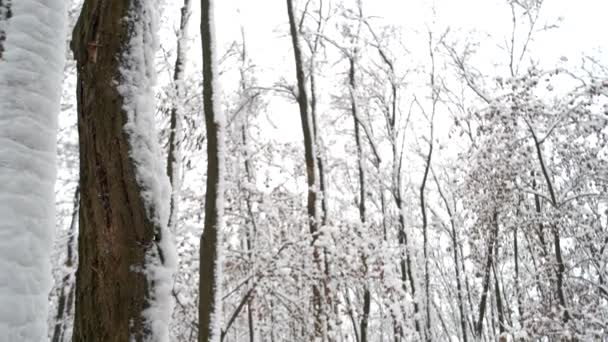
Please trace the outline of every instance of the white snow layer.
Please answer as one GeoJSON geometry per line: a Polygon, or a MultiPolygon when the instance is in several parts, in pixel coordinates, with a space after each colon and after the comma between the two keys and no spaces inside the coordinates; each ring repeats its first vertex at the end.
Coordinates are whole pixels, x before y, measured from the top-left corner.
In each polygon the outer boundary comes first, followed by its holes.
{"type": "Polygon", "coordinates": [[[65,58],[65,25],[67,21],[66,0],[18,0],[11,3],[12,17],[3,26],[6,33],[3,56],[0,60],[0,342],[39,342],[47,339],[48,294],[52,284],[50,259],[55,226],[54,185],[56,174],[56,150],[57,118],[60,108],[61,88],[65,58]]]}
{"type": "Polygon", "coordinates": [[[118,89],[124,99],[124,109],[128,117],[128,121],[124,128],[128,135],[131,148],[131,157],[136,165],[136,177],[141,190],[148,217],[154,223],[157,230],[155,235],[161,239],[156,242],[158,249],[152,247],[147,256],[145,271],[153,288],[149,305],[143,315],[151,331],[148,341],[155,342],[169,342],[169,326],[174,303],[171,293],[173,285],[173,276],[177,263],[177,255],[171,234],[168,228],[169,206],[171,193],[169,180],[165,172],[165,164],[157,137],[154,118],[155,108],[154,93],[155,75],[155,53],[159,45],[157,37],[160,4],[158,0],[139,2],[130,9],[129,16],[132,30],[128,48],[123,55],[121,60],[123,64],[118,89]],[[164,259],[164,264],[160,257],[161,252],[164,259]]]}

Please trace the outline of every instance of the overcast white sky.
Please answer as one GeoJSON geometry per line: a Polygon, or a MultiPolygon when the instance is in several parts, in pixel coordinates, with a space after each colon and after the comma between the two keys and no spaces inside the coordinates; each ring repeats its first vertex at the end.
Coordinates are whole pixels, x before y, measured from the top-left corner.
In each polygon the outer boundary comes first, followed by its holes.
{"type": "MultiPolygon", "coordinates": [[[[496,37],[507,36],[511,28],[510,11],[506,0],[383,0],[362,0],[365,14],[384,18],[386,22],[406,28],[424,29],[425,25],[432,22],[432,9],[434,6],[438,24],[468,30],[487,31],[496,37]]],[[[260,62],[273,55],[284,55],[289,42],[280,38],[286,31],[286,6],[283,0],[235,0],[231,1],[216,1],[216,20],[218,39],[222,45],[239,38],[239,20],[244,24],[247,32],[251,52],[256,56],[264,57],[260,62]],[[242,15],[236,14],[239,8],[242,15]]],[[[570,55],[574,57],[580,50],[587,50],[608,44],[608,21],[605,16],[608,11],[608,2],[601,0],[545,0],[543,6],[543,20],[553,24],[557,18],[563,17],[560,28],[542,36],[537,42],[546,53],[554,55],[570,55]]],[[[295,3],[304,4],[303,0],[295,3]]]]}
{"type": "MultiPolygon", "coordinates": [[[[378,17],[375,21],[378,25],[392,24],[406,30],[406,45],[415,46],[417,37],[412,32],[417,30],[424,32],[427,26],[434,22],[440,31],[449,26],[452,32],[461,32],[462,40],[471,35],[467,33],[476,31],[478,39],[486,33],[492,35],[492,39],[481,39],[484,43],[492,44],[485,53],[509,36],[511,28],[510,10],[505,0],[363,0],[364,15],[378,17]]],[[[287,29],[286,4],[284,0],[216,0],[216,28],[220,52],[234,41],[240,41],[240,24],[245,27],[251,59],[265,72],[260,76],[276,77],[280,75],[292,76],[292,59],[290,42],[286,37],[287,29]]],[[[594,49],[608,47],[608,21],[605,16],[608,11],[608,2],[601,0],[544,0],[540,23],[556,24],[559,17],[563,19],[559,23],[560,27],[547,33],[539,33],[530,48],[549,66],[555,65],[563,55],[575,63],[579,63],[581,52],[592,53],[594,49]]],[[[175,13],[172,19],[177,23],[181,0],[167,1],[166,13],[175,13]]],[[[198,33],[199,4],[195,0],[191,33],[198,33]]],[[[193,52],[200,51],[200,41],[193,40],[193,52]]],[[[296,6],[304,4],[305,0],[295,0],[296,6]]],[[[200,65],[200,58],[193,58],[193,62],[200,65]]],[[[324,0],[326,6],[332,0],[324,0]]],[[[608,56],[602,59],[608,61],[608,56]]],[[[351,0],[354,6],[355,0],[351,0]]]]}
{"type": "MultiPolygon", "coordinates": [[[[391,24],[403,28],[405,44],[410,51],[427,54],[425,36],[416,32],[426,32],[428,25],[441,32],[447,27],[451,27],[452,39],[477,41],[481,42],[480,50],[481,60],[476,60],[476,66],[487,71],[492,64],[504,64],[507,56],[501,48],[511,31],[511,12],[506,0],[363,0],[364,15],[377,17],[374,21],[378,25],[391,24]]],[[[285,0],[217,0],[216,5],[216,30],[220,54],[234,41],[240,41],[240,25],[245,27],[249,55],[257,66],[259,82],[268,86],[283,77],[290,82],[295,82],[291,45],[288,34],[285,0]]],[[[539,27],[545,24],[559,24],[559,28],[536,34],[534,42],[529,47],[532,55],[543,62],[542,67],[550,68],[563,62],[562,57],[566,57],[570,65],[580,66],[580,58],[584,53],[594,55],[608,64],[608,55],[599,52],[608,50],[608,21],[606,17],[608,2],[601,0],[544,0],[539,27]]],[[[288,101],[274,97],[269,116],[277,128],[268,134],[282,142],[299,141],[301,137],[296,107],[288,101]]],[[[200,66],[200,41],[196,37],[192,43],[192,62],[200,66]]],[[[199,3],[195,1],[191,33],[198,34],[199,3]]],[[[175,13],[176,21],[182,1],[167,1],[166,12],[175,13]]],[[[294,0],[297,7],[304,4],[306,0],[294,0]]],[[[502,71],[489,69],[493,73],[502,71]]],[[[326,5],[331,1],[323,0],[326,5]]]]}

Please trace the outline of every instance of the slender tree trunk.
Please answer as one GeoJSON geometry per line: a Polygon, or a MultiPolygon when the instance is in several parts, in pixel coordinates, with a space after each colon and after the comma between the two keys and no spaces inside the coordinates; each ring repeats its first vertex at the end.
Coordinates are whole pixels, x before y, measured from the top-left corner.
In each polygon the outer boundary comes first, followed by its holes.
{"type": "Polygon", "coordinates": [[[348,287],[345,288],[345,293],[343,294],[346,304],[346,310],[351,321],[353,329],[353,334],[355,338],[355,342],[360,342],[361,340],[359,334],[357,322],[353,308],[353,306],[350,299],[350,292],[348,287]]]}
{"type": "Polygon", "coordinates": [[[167,230],[169,195],[170,187],[163,164],[153,162],[162,158],[154,128],[153,85],[154,63],[154,37],[156,33],[156,2],[91,0],[86,0],[73,33],[72,50],[77,61],[78,75],[77,91],[80,150],[80,202],[79,267],[77,273],[76,306],[73,341],[129,341],[168,340],[168,322],[172,309],[169,298],[172,278],[161,276],[167,270],[170,275],[176,261],[171,248],[167,248],[171,238],[167,230]],[[147,308],[157,312],[153,318],[146,313],[147,308]]]}
{"type": "MultiPolygon", "coordinates": [[[[246,180],[250,184],[255,184],[255,177],[251,163],[249,152],[248,129],[249,131],[249,117],[252,113],[254,96],[249,93],[250,84],[248,83],[247,70],[249,66],[247,52],[247,48],[244,29],[241,26],[242,45],[240,78],[241,76],[241,91],[247,102],[246,109],[242,120],[241,131],[242,147],[245,155],[243,155],[246,180]]],[[[253,268],[253,242],[257,232],[257,227],[256,218],[253,211],[253,194],[248,188],[242,190],[245,194],[245,201],[247,213],[249,220],[247,227],[247,232],[245,238],[247,253],[251,267],[253,268]]],[[[255,338],[255,329],[253,311],[253,304],[254,296],[250,295],[247,301],[247,317],[249,333],[249,341],[254,342],[255,338]]],[[[253,287],[253,275],[248,286],[253,287]]]]}
{"type": "MultiPolygon", "coordinates": [[[[317,167],[319,181],[320,209],[317,207],[321,227],[327,225],[328,217],[327,198],[324,163],[319,147],[320,143],[317,132],[317,107],[316,86],[313,66],[310,71],[311,105],[311,114],[313,131],[313,135],[315,138],[315,146],[316,156],[315,160],[317,167]]],[[[338,308],[332,299],[331,286],[330,281],[331,277],[330,262],[330,252],[327,248],[323,247],[324,272],[325,278],[323,279],[324,297],[325,295],[326,314],[332,307],[337,320],[339,317],[338,308]]]]}
{"type": "Polygon", "coordinates": [[[80,191],[77,185],[74,195],[74,201],[71,221],[68,233],[68,239],[66,245],[66,259],[64,265],[68,271],[63,277],[62,282],[58,287],[58,297],[57,312],[55,318],[55,325],[51,341],[54,342],[63,342],[67,323],[70,318],[70,313],[72,309],[74,289],[74,275],[73,268],[75,264],[74,255],[75,241],[75,237],[77,233],[78,212],[79,208],[80,191]]]}
{"type": "MultiPolygon", "coordinates": [[[[565,266],[562,255],[560,232],[556,222],[551,225],[551,232],[553,236],[554,247],[554,251],[556,262],[556,293],[563,313],[562,320],[567,323],[570,319],[570,315],[567,306],[564,288],[564,280],[565,266]]],[[[544,177],[550,195],[551,203],[556,210],[558,206],[557,198],[553,184],[549,175],[549,171],[545,165],[540,142],[530,126],[530,131],[534,141],[537,154],[543,177],[544,177]]]]}
{"type": "Polygon", "coordinates": [[[400,267],[403,292],[406,292],[408,279],[411,288],[414,310],[414,323],[416,332],[423,338],[424,333],[420,325],[419,314],[420,310],[418,300],[416,296],[416,283],[412,266],[412,258],[407,233],[405,229],[405,220],[403,208],[401,176],[402,164],[402,156],[398,152],[397,143],[398,145],[397,136],[398,137],[396,124],[397,114],[398,90],[397,82],[393,63],[388,57],[382,48],[378,45],[377,49],[381,58],[389,70],[388,74],[391,88],[390,103],[386,103],[385,115],[387,123],[387,128],[392,147],[393,166],[392,175],[392,188],[393,197],[399,213],[399,224],[398,239],[399,245],[405,250],[405,256],[401,256],[400,267]]]}
{"type": "Polygon", "coordinates": [[[482,286],[482,291],[481,298],[479,306],[479,314],[475,329],[475,335],[479,338],[482,336],[483,324],[486,308],[487,297],[490,283],[491,268],[494,262],[493,258],[494,254],[494,246],[496,242],[498,234],[498,214],[495,212],[492,217],[491,226],[492,224],[492,230],[489,239],[486,254],[486,264],[484,270],[484,276],[482,286]]]}
{"type": "MultiPolygon", "coordinates": [[[[521,322],[524,312],[522,300],[522,295],[520,286],[519,271],[519,250],[518,231],[518,227],[516,226],[513,231],[513,244],[514,266],[514,284],[516,297],[518,317],[519,321],[521,322]]],[[[519,208],[518,210],[518,217],[519,215],[519,208]]]]}
{"type": "MultiPolygon", "coordinates": [[[[318,189],[320,208],[317,207],[320,224],[322,226],[326,226],[328,221],[328,211],[326,182],[324,162],[321,146],[321,141],[318,132],[318,123],[317,100],[315,68],[315,58],[318,51],[320,36],[322,34],[323,12],[323,0],[319,2],[319,14],[317,30],[317,35],[311,48],[310,69],[310,74],[309,78],[310,84],[310,112],[312,123],[314,142],[315,160],[318,173],[318,189]]],[[[331,281],[330,257],[332,253],[325,247],[323,248],[324,268],[324,273],[325,277],[323,280],[324,293],[325,297],[326,313],[333,311],[335,318],[339,319],[338,307],[332,297],[330,279],[331,281]]],[[[337,293],[340,284],[338,282],[335,287],[337,293]]]]}
{"type": "Polygon", "coordinates": [[[433,149],[432,136],[429,145],[429,150],[426,161],[426,165],[422,182],[420,188],[420,198],[422,218],[423,242],[424,267],[425,271],[424,285],[425,287],[425,292],[426,332],[426,340],[430,342],[432,338],[431,329],[431,321],[430,306],[431,302],[430,295],[430,280],[429,267],[428,244],[428,231],[427,216],[425,198],[425,187],[431,165],[431,161],[433,149]]]}
{"type": "Polygon", "coordinates": [[[173,79],[175,86],[175,92],[172,105],[170,112],[170,119],[168,149],[167,160],[167,173],[172,189],[172,194],[170,204],[169,229],[175,231],[178,218],[178,198],[181,179],[180,171],[182,131],[183,113],[184,82],[188,48],[188,23],[191,12],[191,0],[185,0],[181,10],[180,21],[180,25],[177,42],[177,54],[174,68],[173,79]]]}
{"type": "Polygon", "coordinates": [[[492,267],[494,277],[495,297],[497,313],[499,332],[501,334],[505,332],[505,328],[506,326],[505,321],[503,304],[501,295],[500,286],[496,271],[496,262],[492,267]]]}
{"type": "Polygon", "coordinates": [[[460,318],[460,326],[462,333],[462,342],[468,342],[466,319],[463,296],[463,290],[458,259],[458,240],[456,232],[455,221],[453,214],[448,201],[443,192],[437,178],[433,171],[433,178],[436,184],[441,199],[442,199],[450,220],[451,236],[450,236],[452,244],[453,250],[454,272],[455,270],[458,303],[460,318]]]}
{"type": "MultiPolygon", "coordinates": [[[[357,153],[359,190],[359,214],[362,225],[365,226],[367,221],[366,214],[366,187],[364,159],[358,117],[356,78],[356,65],[355,56],[349,57],[349,81],[351,104],[351,114],[353,118],[355,141],[357,153]]],[[[367,256],[363,254],[363,262],[365,272],[363,302],[363,307],[360,325],[360,337],[361,342],[368,342],[368,326],[371,307],[371,294],[367,280],[368,274],[367,256]]],[[[356,50],[353,54],[356,55],[356,50]]]]}
{"type": "Polygon", "coordinates": [[[324,164],[322,156],[319,150],[319,141],[317,117],[318,117],[317,108],[316,79],[314,73],[314,64],[311,68],[310,82],[311,98],[310,102],[311,114],[313,129],[313,135],[315,138],[316,163],[319,177],[319,189],[321,209],[319,215],[320,215],[321,225],[327,225],[328,214],[327,201],[326,184],[324,164]]]}
{"type": "MultiPolygon", "coordinates": [[[[320,216],[317,207],[317,191],[315,154],[314,145],[315,139],[313,129],[313,124],[309,114],[307,89],[304,71],[304,64],[299,41],[299,35],[293,5],[293,0],[286,0],[287,6],[288,16],[296,69],[297,89],[297,96],[304,139],[305,159],[308,191],[307,206],[307,212],[309,224],[309,231],[313,238],[313,262],[320,275],[323,271],[323,266],[321,260],[321,251],[315,246],[318,235],[318,229],[320,221],[320,216]]],[[[323,295],[319,284],[313,283],[313,296],[312,300],[314,313],[314,323],[313,336],[316,338],[323,338],[325,326],[323,319],[323,295]]]]}
{"type": "Polygon", "coordinates": [[[223,222],[224,202],[224,193],[223,186],[225,169],[223,152],[224,148],[224,119],[220,109],[220,102],[219,89],[215,88],[217,73],[217,66],[215,56],[215,46],[214,25],[212,21],[214,10],[211,0],[201,0],[201,32],[203,67],[203,95],[205,122],[207,133],[207,178],[205,202],[205,212],[204,231],[201,237],[200,261],[199,300],[199,342],[215,342],[221,338],[221,321],[222,317],[221,298],[221,270],[222,266],[221,251],[221,238],[223,222]]]}

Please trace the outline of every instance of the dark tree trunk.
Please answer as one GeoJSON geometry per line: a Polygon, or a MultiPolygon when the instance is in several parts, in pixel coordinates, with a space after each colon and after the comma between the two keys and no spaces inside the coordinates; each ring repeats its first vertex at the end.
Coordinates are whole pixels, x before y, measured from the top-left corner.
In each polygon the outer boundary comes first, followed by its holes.
{"type": "Polygon", "coordinates": [[[393,166],[392,183],[392,195],[398,210],[399,221],[398,240],[399,245],[404,249],[405,255],[401,257],[400,264],[402,287],[406,293],[408,280],[411,289],[414,309],[414,324],[416,332],[423,338],[420,322],[418,317],[420,309],[416,295],[416,282],[412,268],[412,258],[409,246],[408,236],[405,227],[405,219],[403,211],[403,204],[401,190],[402,153],[398,154],[397,127],[396,128],[397,119],[398,87],[393,63],[388,57],[384,50],[378,44],[377,48],[379,55],[388,68],[388,74],[391,88],[390,103],[385,103],[385,117],[387,124],[387,132],[390,138],[392,147],[393,166]]]}
{"type": "Polygon", "coordinates": [[[76,278],[76,299],[73,342],[102,341],[147,341],[152,336],[152,328],[141,313],[150,305],[150,299],[154,294],[154,285],[143,270],[149,262],[152,255],[163,263],[164,259],[159,244],[163,227],[151,216],[158,208],[148,209],[142,197],[142,186],[136,180],[137,167],[132,157],[131,135],[124,129],[129,117],[123,106],[126,100],[116,85],[127,82],[121,73],[123,58],[130,50],[129,44],[136,31],[141,30],[148,34],[149,27],[142,19],[145,6],[140,0],[116,1],[86,0],[73,33],[72,50],[77,61],[78,79],[77,88],[79,141],[80,147],[80,208],[78,249],[79,253],[79,266],[76,278]]]}
{"type": "Polygon", "coordinates": [[[180,161],[180,148],[182,133],[182,117],[183,105],[182,101],[183,93],[183,85],[186,61],[187,61],[187,27],[191,10],[191,0],[184,0],[180,16],[180,25],[177,42],[177,54],[174,67],[173,78],[175,86],[175,92],[173,102],[170,110],[169,135],[167,159],[167,173],[172,189],[172,193],[170,205],[169,228],[174,231],[177,221],[177,203],[178,199],[176,195],[179,191],[181,185],[179,165],[180,161]]]}
{"type": "MultiPolygon", "coordinates": [[[[360,133],[360,126],[358,118],[358,114],[356,85],[356,62],[355,58],[357,51],[353,51],[353,56],[349,56],[349,81],[351,105],[351,114],[353,118],[354,126],[354,132],[357,155],[359,188],[359,201],[358,205],[360,220],[364,227],[367,221],[366,214],[366,184],[364,160],[362,144],[360,133]]],[[[360,325],[361,342],[368,342],[368,328],[371,305],[371,294],[367,280],[368,274],[367,256],[363,254],[363,263],[365,272],[363,302],[363,307],[360,325]]]]}
{"type": "Polygon", "coordinates": [[[215,39],[213,35],[213,24],[211,20],[214,10],[209,0],[202,0],[201,5],[201,32],[203,67],[203,94],[205,121],[207,132],[207,156],[208,160],[205,205],[205,212],[204,231],[201,237],[200,260],[199,305],[199,342],[215,341],[220,338],[221,331],[215,331],[220,324],[211,320],[221,320],[221,304],[218,293],[222,285],[220,278],[222,265],[218,265],[221,239],[221,227],[223,211],[223,191],[222,186],[224,174],[222,148],[224,143],[222,134],[223,129],[222,125],[223,121],[219,112],[219,98],[216,92],[220,90],[214,88],[217,64],[214,59],[215,39]]]}
{"type": "Polygon", "coordinates": [[[433,177],[436,184],[441,199],[444,204],[450,220],[451,236],[450,235],[453,249],[453,253],[454,269],[456,278],[457,294],[460,318],[460,326],[462,333],[462,342],[468,342],[466,319],[463,296],[463,287],[461,283],[461,278],[458,257],[458,252],[459,248],[454,217],[448,201],[441,188],[438,180],[433,171],[433,177]]]}
{"type": "MultiPolygon", "coordinates": [[[[516,226],[513,232],[513,242],[514,264],[514,283],[516,298],[517,305],[518,315],[519,320],[521,321],[524,312],[523,310],[522,295],[520,287],[519,272],[519,250],[518,231],[518,227],[516,226]]],[[[518,210],[518,217],[519,215],[519,208],[518,210]]]]}
{"type": "MultiPolygon", "coordinates": [[[[554,251],[556,262],[556,267],[555,271],[556,275],[556,292],[563,315],[562,317],[563,321],[567,323],[570,319],[570,315],[567,306],[564,288],[564,282],[565,266],[562,254],[560,231],[557,224],[553,223],[551,226],[551,232],[553,236],[554,247],[554,251]]],[[[558,206],[557,198],[553,184],[549,175],[549,171],[545,165],[540,142],[530,126],[530,131],[534,141],[537,154],[543,177],[544,177],[550,195],[551,203],[556,210],[558,206]]]]}
{"type": "MultiPolygon", "coordinates": [[[[248,104],[241,128],[241,135],[244,154],[244,164],[247,181],[251,184],[255,184],[255,178],[248,150],[249,143],[248,142],[249,116],[251,112],[253,98],[247,98],[248,104]]],[[[253,243],[254,238],[257,233],[257,229],[256,218],[253,211],[253,198],[251,191],[245,189],[245,199],[247,212],[251,226],[247,228],[246,240],[247,254],[252,264],[253,243]]],[[[247,65],[247,54],[245,36],[243,28],[241,28],[242,34],[243,44],[241,60],[242,64],[241,71],[241,90],[244,94],[248,94],[248,87],[246,73],[247,65]]],[[[248,299],[247,306],[247,315],[249,334],[249,341],[254,342],[255,338],[255,330],[253,312],[253,295],[248,299]]],[[[249,286],[253,286],[253,280],[251,280],[249,286]]]]}
{"type": "Polygon", "coordinates": [[[482,292],[479,307],[479,314],[478,319],[476,323],[475,330],[475,335],[479,338],[481,337],[483,328],[483,322],[485,314],[487,298],[490,282],[491,269],[494,262],[493,258],[494,256],[494,246],[496,242],[498,234],[498,214],[494,213],[491,220],[492,229],[489,238],[486,254],[486,262],[484,270],[484,276],[482,286],[482,292]]]}
{"type": "Polygon", "coordinates": [[[63,342],[66,328],[66,324],[70,318],[70,313],[72,309],[74,290],[74,279],[73,268],[75,263],[74,256],[75,239],[78,216],[80,193],[79,187],[77,187],[74,196],[74,201],[71,221],[69,230],[68,231],[68,240],[66,244],[66,259],[64,265],[68,271],[62,279],[62,283],[58,287],[58,297],[57,312],[55,318],[55,325],[51,339],[52,342],[63,342]]]}
{"type": "MultiPolygon", "coordinates": [[[[304,65],[302,53],[299,42],[299,34],[293,6],[293,0],[286,0],[287,6],[288,16],[296,69],[297,89],[297,101],[299,106],[300,116],[304,139],[305,159],[308,192],[307,201],[307,210],[309,225],[309,231],[313,238],[313,244],[314,246],[318,235],[319,222],[320,216],[317,209],[316,168],[317,168],[314,148],[315,140],[313,129],[313,124],[309,114],[307,89],[304,71],[304,65]]],[[[323,336],[324,325],[323,318],[323,295],[319,284],[313,284],[313,295],[312,302],[314,313],[314,330],[313,335],[319,339],[323,336]]],[[[323,272],[323,266],[321,260],[321,252],[318,247],[313,246],[313,261],[319,273],[323,272]]]]}
{"type": "Polygon", "coordinates": [[[495,297],[496,304],[497,314],[499,329],[499,333],[501,334],[505,332],[505,328],[506,326],[505,321],[503,304],[501,295],[500,286],[496,271],[496,265],[494,264],[492,268],[494,277],[495,297]]]}
{"type": "Polygon", "coordinates": [[[425,198],[425,187],[431,165],[431,161],[433,150],[432,136],[431,138],[428,154],[426,160],[426,165],[422,182],[420,188],[420,198],[422,219],[423,241],[424,270],[425,272],[424,282],[425,292],[425,302],[426,324],[426,340],[429,341],[432,339],[431,330],[430,297],[430,280],[429,267],[428,244],[428,228],[426,207],[425,198]]]}

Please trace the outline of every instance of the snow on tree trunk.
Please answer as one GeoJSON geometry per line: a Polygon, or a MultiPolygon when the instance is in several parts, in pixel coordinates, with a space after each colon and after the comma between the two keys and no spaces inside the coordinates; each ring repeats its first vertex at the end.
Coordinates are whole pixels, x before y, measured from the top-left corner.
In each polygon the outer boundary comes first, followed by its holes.
{"type": "Polygon", "coordinates": [[[224,191],[223,186],[225,170],[224,161],[224,132],[225,120],[220,107],[220,90],[218,84],[218,80],[214,25],[214,5],[212,0],[202,0],[201,5],[201,34],[203,65],[203,94],[205,121],[207,132],[207,149],[208,161],[205,203],[205,216],[204,231],[201,237],[200,260],[199,309],[199,342],[220,341],[222,314],[221,300],[222,258],[221,247],[224,207],[224,191]]]}
{"type": "Polygon", "coordinates": [[[79,76],[78,89],[79,134],[81,155],[81,188],[80,225],[74,341],[169,341],[169,325],[173,304],[171,293],[176,258],[171,235],[167,228],[169,213],[170,187],[154,124],[154,110],[155,54],[158,44],[157,37],[159,1],[97,1],[87,0],[75,29],[72,46],[78,65],[79,76]]]}
{"type": "Polygon", "coordinates": [[[11,341],[38,342],[47,339],[48,294],[51,287],[51,271],[50,260],[54,228],[54,185],[56,174],[56,151],[57,117],[59,110],[64,61],[66,9],[64,0],[22,0],[14,1],[0,0],[0,214],[1,218],[0,231],[0,341],[11,341]]]}

